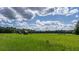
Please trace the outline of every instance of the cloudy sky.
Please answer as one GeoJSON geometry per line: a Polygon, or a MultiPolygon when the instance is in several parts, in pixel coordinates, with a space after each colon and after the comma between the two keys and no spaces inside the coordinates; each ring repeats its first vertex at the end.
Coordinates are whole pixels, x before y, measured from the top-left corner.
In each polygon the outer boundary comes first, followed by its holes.
{"type": "Polygon", "coordinates": [[[10,27],[23,28],[27,28],[37,30],[44,30],[42,31],[47,30],[62,30],[60,29],[65,30],[70,30],[74,29],[76,23],[79,19],[79,7],[0,7],[0,26],[6,27],[10,27]]]}

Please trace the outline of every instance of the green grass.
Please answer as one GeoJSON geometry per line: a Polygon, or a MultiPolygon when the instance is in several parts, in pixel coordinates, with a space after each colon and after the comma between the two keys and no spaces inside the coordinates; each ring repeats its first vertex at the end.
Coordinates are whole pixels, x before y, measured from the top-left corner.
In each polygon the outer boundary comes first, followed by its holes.
{"type": "Polygon", "coordinates": [[[0,51],[79,51],[79,35],[65,34],[45,34],[41,33],[43,34],[30,34],[26,35],[20,34],[0,34],[0,51]]]}

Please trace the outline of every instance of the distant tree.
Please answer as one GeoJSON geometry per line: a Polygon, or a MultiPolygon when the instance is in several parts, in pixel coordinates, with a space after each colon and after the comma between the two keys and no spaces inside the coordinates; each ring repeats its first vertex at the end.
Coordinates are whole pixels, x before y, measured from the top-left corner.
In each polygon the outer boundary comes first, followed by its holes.
{"type": "Polygon", "coordinates": [[[16,32],[16,28],[10,27],[0,27],[0,33],[15,33],[16,32]]]}
{"type": "Polygon", "coordinates": [[[79,35],[79,21],[78,21],[75,28],[75,34],[79,35]]]}
{"type": "Polygon", "coordinates": [[[22,34],[28,34],[28,31],[25,29],[23,29],[21,30],[22,34]]]}

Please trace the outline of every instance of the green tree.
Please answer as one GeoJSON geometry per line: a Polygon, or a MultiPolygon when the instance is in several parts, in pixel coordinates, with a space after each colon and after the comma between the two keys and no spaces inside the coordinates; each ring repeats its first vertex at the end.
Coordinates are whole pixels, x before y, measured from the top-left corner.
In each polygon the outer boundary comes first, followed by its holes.
{"type": "Polygon", "coordinates": [[[79,20],[76,25],[75,32],[75,34],[79,35],[79,20]]]}

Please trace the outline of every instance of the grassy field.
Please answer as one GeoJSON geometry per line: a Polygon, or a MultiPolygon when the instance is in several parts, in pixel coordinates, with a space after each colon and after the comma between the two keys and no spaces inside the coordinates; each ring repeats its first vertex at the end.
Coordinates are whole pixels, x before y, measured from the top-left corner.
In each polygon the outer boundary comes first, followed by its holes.
{"type": "Polygon", "coordinates": [[[41,33],[43,34],[30,34],[26,35],[20,34],[0,34],[0,51],[79,51],[79,35],[65,34],[45,34],[41,33]]]}

